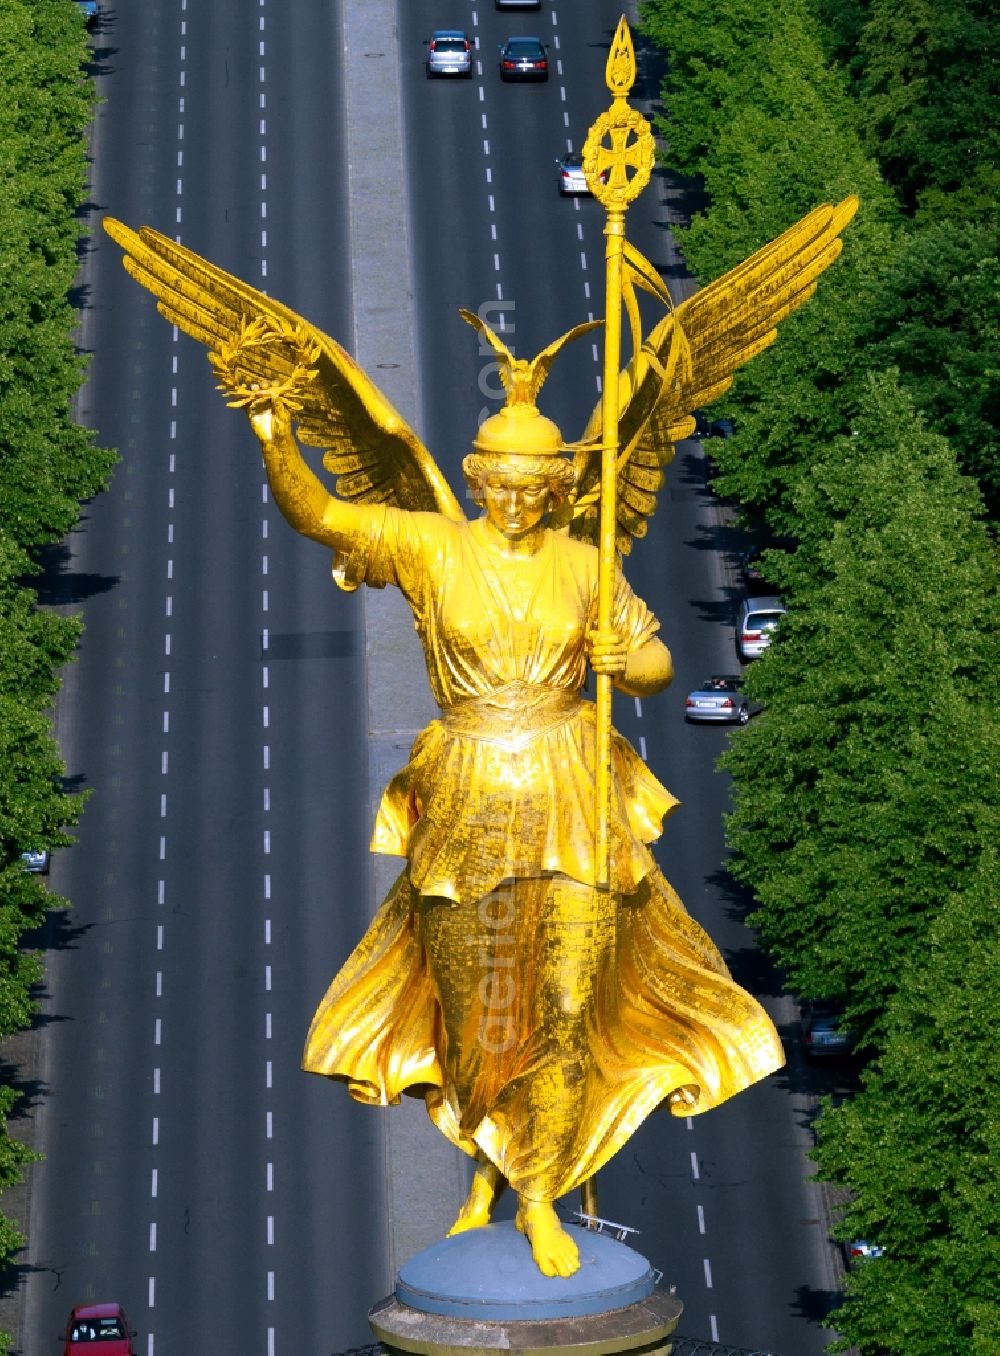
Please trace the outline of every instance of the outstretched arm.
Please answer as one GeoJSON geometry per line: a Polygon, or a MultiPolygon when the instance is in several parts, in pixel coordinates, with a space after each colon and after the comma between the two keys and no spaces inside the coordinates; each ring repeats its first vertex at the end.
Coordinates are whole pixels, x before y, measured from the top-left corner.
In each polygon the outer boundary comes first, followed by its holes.
{"type": "Polygon", "coordinates": [[[279,406],[267,406],[249,414],[251,425],[260,442],[266,471],[273,498],[284,516],[296,531],[336,550],[348,551],[354,543],[365,511],[331,495],[306,463],[291,432],[291,420],[286,410],[279,406]]]}

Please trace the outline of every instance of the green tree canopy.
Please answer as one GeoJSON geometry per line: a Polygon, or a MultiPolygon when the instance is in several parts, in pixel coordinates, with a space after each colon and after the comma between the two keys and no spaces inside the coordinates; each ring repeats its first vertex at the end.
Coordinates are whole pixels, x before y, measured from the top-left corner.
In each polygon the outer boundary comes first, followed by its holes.
{"type": "Polygon", "coordinates": [[[846,1304],[836,1316],[845,1339],[839,1349],[856,1344],[866,1351],[889,1349],[910,1356],[990,1356],[1000,1348],[1000,1245],[995,1224],[1000,1217],[1000,1115],[1000,1053],[995,1036],[996,995],[1000,990],[1000,949],[996,944],[996,902],[1000,880],[994,849],[972,864],[955,894],[944,896],[920,946],[913,951],[885,1023],[884,1053],[866,1074],[861,1094],[824,1112],[816,1158],[824,1177],[850,1188],[852,1202],[839,1229],[840,1237],[872,1239],[885,1249],[882,1257],[857,1267],[849,1278],[846,1304]]]}
{"type": "Polygon", "coordinates": [[[995,831],[995,772],[998,750],[990,687],[983,676],[999,668],[995,554],[977,517],[978,497],[973,484],[958,474],[946,441],[925,431],[892,374],[871,381],[855,415],[855,435],[837,439],[799,491],[796,506],[803,529],[799,551],[774,563],[793,602],[772,651],[749,675],[750,690],[767,702],[766,714],[735,742],[725,761],[735,777],[735,806],[730,825],[735,874],[751,885],[761,906],[754,919],[800,993],[843,1000],[859,1027],[877,1038],[890,996],[942,899],[954,892],[995,831]]]}

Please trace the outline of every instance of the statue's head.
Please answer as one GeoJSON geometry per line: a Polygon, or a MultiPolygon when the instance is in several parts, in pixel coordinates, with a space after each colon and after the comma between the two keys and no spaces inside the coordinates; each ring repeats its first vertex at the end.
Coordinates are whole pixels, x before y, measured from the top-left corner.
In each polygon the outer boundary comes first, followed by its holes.
{"type": "Polygon", "coordinates": [[[482,507],[491,524],[505,537],[518,538],[538,527],[550,512],[572,492],[575,482],[572,466],[561,457],[549,455],[515,454],[495,452],[475,452],[464,458],[463,467],[473,499],[482,507]]]}
{"type": "Polygon", "coordinates": [[[483,485],[487,480],[498,483],[504,481],[512,485],[540,484],[548,490],[548,500],[563,501],[574,487],[574,474],[571,464],[564,458],[565,446],[558,426],[540,413],[533,404],[510,404],[482,424],[473,445],[474,451],[463,461],[463,469],[475,501],[484,505],[483,485]]]}
{"type": "Polygon", "coordinates": [[[524,511],[529,504],[536,524],[550,508],[570,497],[575,485],[575,473],[565,455],[568,450],[558,426],[539,412],[534,400],[556,355],[566,342],[593,328],[596,322],[588,322],[562,336],[531,361],[517,358],[481,318],[463,310],[461,316],[486,338],[500,359],[500,376],[507,394],[505,407],[482,423],[473,444],[473,451],[462,464],[473,498],[486,509],[487,515],[501,531],[506,531],[503,522],[512,523],[514,518],[503,510],[501,501],[516,495],[524,511]]]}

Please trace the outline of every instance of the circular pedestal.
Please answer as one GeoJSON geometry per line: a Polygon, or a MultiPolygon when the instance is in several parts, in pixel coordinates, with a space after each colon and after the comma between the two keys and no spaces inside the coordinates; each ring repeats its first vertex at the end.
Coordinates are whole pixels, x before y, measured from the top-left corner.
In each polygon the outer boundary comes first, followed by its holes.
{"type": "Polygon", "coordinates": [[[409,1260],[400,1270],[395,1293],[370,1310],[369,1321],[378,1340],[392,1352],[421,1353],[425,1356],[470,1356],[475,1352],[516,1351],[518,1355],[570,1353],[592,1356],[616,1352],[669,1353],[668,1338],[678,1321],[683,1307],[675,1296],[659,1289],[649,1263],[632,1249],[608,1236],[573,1226],[568,1227],[580,1249],[581,1267],[571,1278],[545,1278],[534,1263],[528,1243],[509,1222],[447,1238],[409,1260]]]}

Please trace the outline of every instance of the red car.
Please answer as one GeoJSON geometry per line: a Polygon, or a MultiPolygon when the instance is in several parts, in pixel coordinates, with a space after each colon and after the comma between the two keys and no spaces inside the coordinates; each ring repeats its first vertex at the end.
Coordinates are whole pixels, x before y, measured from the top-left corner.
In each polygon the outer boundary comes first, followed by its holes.
{"type": "Polygon", "coordinates": [[[71,1312],[67,1321],[64,1356],[81,1356],[85,1352],[93,1356],[136,1356],[127,1317],[121,1305],[113,1303],[76,1306],[71,1312]]]}

